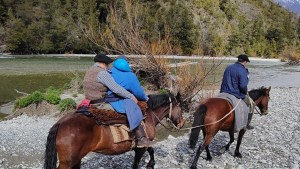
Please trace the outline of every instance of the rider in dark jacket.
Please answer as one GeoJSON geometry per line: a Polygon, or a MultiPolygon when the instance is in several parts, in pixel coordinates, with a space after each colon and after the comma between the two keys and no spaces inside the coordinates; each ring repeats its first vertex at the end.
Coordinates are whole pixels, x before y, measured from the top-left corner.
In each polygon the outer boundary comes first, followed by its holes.
{"type": "Polygon", "coordinates": [[[247,86],[249,81],[248,77],[249,73],[247,68],[245,67],[245,63],[250,62],[247,56],[248,55],[239,55],[239,57],[238,62],[235,63],[228,66],[225,70],[223,77],[221,88],[221,93],[223,92],[231,94],[240,99],[244,99],[246,94],[247,94],[248,89],[247,86]]]}
{"type": "MultiPolygon", "coordinates": [[[[248,90],[247,86],[249,82],[249,72],[247,68],[244,66],[250,61],[247,55],[243,54],[238,56],[238,61],[235,63],[230,65],[225,69],[221,86],[220,93],[224,92],[233,95],[239,99],[242,99],[249,105],[248,97],[244,97],[247,95],[248,90]]],[[[249,113],[248,118],[248,123],[247,128],[249,129],[253,129],[253,126],[249,125],[252,118],[253,113],[249,113]]]]}

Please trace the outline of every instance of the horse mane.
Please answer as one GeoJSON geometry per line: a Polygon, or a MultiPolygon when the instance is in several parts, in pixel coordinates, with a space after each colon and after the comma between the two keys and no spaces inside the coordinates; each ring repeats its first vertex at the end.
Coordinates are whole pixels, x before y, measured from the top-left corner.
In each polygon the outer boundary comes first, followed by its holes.
{"type": "Polygon", "coordinates": [[[254,89],[250,91],[249,92],[250,97],[254,100],[258,99],[260,96],[264,95],[265,86],[264,88],[263,86],[257,89],[254,89]]]}
{"type": "Polygon", "coordinates": [[[173,101],[174,97],[172,94],[159,94],[157,95],[151,95],[147,96],[149,97],[149,100],[147,102],[148,107],[153,110],[163,105],[170,103],[170,102],[169,98],[171,97],[173,101]]]}

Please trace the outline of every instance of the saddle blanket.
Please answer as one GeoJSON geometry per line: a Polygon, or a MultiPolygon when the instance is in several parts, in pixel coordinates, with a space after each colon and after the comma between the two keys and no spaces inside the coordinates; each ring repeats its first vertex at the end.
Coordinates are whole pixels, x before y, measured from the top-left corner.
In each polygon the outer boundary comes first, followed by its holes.
{"type": "Polygon", "coordinates": [[[113,135],[114,143],[118,143],[124,141],[131,140],[133,139],[129,136],[130,128],[129,130],[128,126],[124,125],[111,125],[109,126],[112,134],[113,135]]]}
{"type": "Polygon", "coordinates": [[[250,111],[249,108],[243,100],[242,100],[239,102],[239,99],[232,95],[227,93],[220,93],[220,94],[216,96],[216,98],[220,98],[225,99],[230,102],[233,107],[237,106],[235,110],[234,109],[235,114],[234,127],[234,132],[239,132],[241,129],[246,128],[248,120],[248,115],[250,111]],[[237,103],[239,103],[238,106],[237,103]]]}

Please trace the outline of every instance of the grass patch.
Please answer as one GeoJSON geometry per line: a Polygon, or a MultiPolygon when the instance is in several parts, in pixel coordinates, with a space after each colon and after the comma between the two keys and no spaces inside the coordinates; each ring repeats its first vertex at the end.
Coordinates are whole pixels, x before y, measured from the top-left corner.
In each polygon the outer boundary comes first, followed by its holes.
{"type": "Polygon", "coordinates": [[[35,103],[36,104],[40,103],[44,98],[44,94],[39,91],[35,91],[31,94],[20,98],[15,102],[14,109],[26,107],[31,104],[35,103]]]}
{"type": "Polygon", "coordinates": [[[76,108],[76,103],[73,99],[69,98],[67,98],[62,100],[61,100],[59,104],[58,103],[58,108],[61,112],[64,111],[76,108]]]}

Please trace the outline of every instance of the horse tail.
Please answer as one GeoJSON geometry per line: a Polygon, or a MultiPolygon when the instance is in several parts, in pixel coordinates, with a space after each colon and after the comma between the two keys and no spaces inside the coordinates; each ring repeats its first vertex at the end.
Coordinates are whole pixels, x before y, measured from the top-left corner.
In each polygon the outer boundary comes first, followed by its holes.
{"type": "Polygon", "coordinates": [[[204,119],[207,109],[206,105],[202,104],[203,105],[200,105],[194,114],[194,121],[192,125],[192,127],[196,127],[197,128],[192,128],[189,140],[189,144],[190,148],[194,148],[195,147],[198,140],[199,135],[201,127],[202,128],[204,128],[199,126],[204,124],[204,119]]]}
{"type": "Polygon", "coordinates": [[[60,124],[58,123],[57,123],[53,126],[52,126],[49,132],[47,139],[46,145],[46,149],[44,155],[44,169],[56,169],[57,161],[57,155],[56,142],[56,138],[58,130],[60,124]]]}

